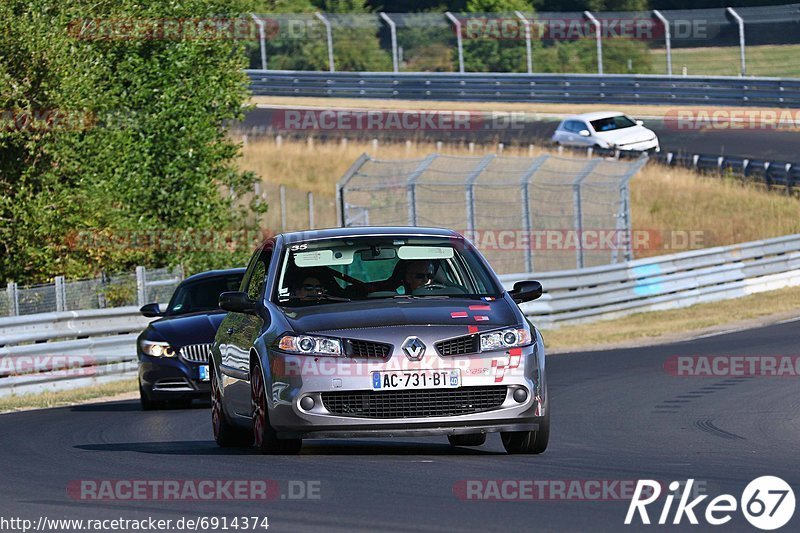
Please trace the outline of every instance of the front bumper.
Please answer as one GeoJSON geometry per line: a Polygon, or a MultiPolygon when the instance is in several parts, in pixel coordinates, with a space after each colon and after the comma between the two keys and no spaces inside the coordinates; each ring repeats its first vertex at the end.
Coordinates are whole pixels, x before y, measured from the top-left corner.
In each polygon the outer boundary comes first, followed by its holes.
{"type": "Polygon", "coordinates": [[[445,358],[435,356],[431,360],[415,362],[396,356],[386,361],[372,362],[271,354],[270,374],[267,378],[270,422],[281,437],[339,437],[445,435],[536,430],[546,407],[545,391],[540,376],[544,369],[537,364],[537,348],[535,344],[518,350],[445,358]],[[366,405],[376,400],[385,405],[385,396],[395,392],[372,391],[371,376],[373,371],[445,369],[459,368],[462,376],[461,388],[455,389],[422,389],[414,391],[412,405],[422,405],[428,391],[433,391],[430,408],[420,407],[426,415],[408,415],[408,404],[399,404],[403,413],[388,418],[363,414],[377,411],[368,409],[348,415],[334,409],[325,401],[334,393],[352,393],[366,405]],[[448,391],[466,392],[491,389],[498,392],[505,387],[504,397],[493,405],[471,412],[463,399],[458,414],[436,415],[435,406],[448,391]],[[514,392],[520,389],[526,390],[526,398],[521,402],[514,399],[514,392]],[[313,407],[300,407],[306,397],[314,401],[313,407]],[[398,361],[403,367],[396,368],[398,361]]]}
{"type": "Polygon", "coordinates": [[[143,391],[151,400],[210,399],[210,381],[200,379],[200,364],[189,362],[178,357],[170,358],[157,358],[139,354],[139,382],[143,391]]]}

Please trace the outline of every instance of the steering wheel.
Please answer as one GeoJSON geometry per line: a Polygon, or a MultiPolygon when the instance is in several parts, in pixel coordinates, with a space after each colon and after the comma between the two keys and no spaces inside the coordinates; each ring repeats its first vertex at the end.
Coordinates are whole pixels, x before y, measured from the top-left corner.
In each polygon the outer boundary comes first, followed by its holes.
{"type": "Polygon", "coordinates": [[[419,287],[413,291],[411,293],[423,290],[438,290],[445,289],[449,288],[445,285],[441,283],[434,282],[434,283],[427,284],[419,287]]]}

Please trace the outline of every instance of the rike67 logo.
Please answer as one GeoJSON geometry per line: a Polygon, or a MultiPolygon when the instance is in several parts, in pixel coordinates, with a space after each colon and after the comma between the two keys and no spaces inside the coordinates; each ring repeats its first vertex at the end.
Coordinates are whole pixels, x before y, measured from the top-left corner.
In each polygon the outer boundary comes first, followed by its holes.
{"type": "MultiPolygon", "coordinates": [[[[659,514],[653,517],[659,525],[671,524],[676,525],[681,524],[684,518],[692,525],[699,524],[698,515],[710,525],[722,525],[731,521],[738,508],[751,525],[762,530],[775,530],[784,526],[791,520],[795,509],[795,496],[791,486],[782,479],[774,476],[762,476],[751,481],[744,490],[739,500],[729,494],[722,494],[706,502],[704,513],[701,505],[708,495],[698,495],[691,499],[694,479],[688,479],[685,484],[675,481],[669,484],[669,490],[659,514]],[[673,503],[677,498],[678,502],[673,512],[673,503]]],[[[636,522],[637,515],[642,524],[652,524],[647,507],[659,499],[662,492],[662,485],[656,480],[638,480],[624,523],[628,525],[636,522]]]]}

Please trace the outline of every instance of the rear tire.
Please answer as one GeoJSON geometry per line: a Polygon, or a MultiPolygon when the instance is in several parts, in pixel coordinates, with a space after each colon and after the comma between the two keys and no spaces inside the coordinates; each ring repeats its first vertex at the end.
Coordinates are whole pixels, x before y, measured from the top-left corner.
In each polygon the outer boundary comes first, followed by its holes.
{"type": "Polygon", "coordinates": [[[211,407],[212,425],[215,441],[221,447],[248,447],[252,445],[253,441],[253,433],[249,430],[243,430],[233,426],[229,423],[225,415],[222,404],[221,392],[215,374],[214,376],[213,365],[209,365],[210,371],[212,409],[211,407]]]}
{"type": "Polygon", "coordinates": [[[546,415],[540,419],[538,431],[501,432],[501,440],[506,451],[510,454],[542,454],[547,448],[549,440],[550,420],[548,407],[546,415]]]}
{"type": "Polygon", "coordinates": [[[255,439],[255,445],[262,454],[297,454],[302,446],[302,439],[298,438],[286,439],[280,439],[270,423],[268,412],[263,374],[260,363],[256,359],[251,368],[250,378],[251,386],[251,398],[253,410],[253,431],[255,439]]]}
{"type": "Polygon", "coordinates": [[[451,445],[455,447],[480,446],[486,443],[486,433],[477,433],[474,434],[448,435],[448,440],[451,445]]]}

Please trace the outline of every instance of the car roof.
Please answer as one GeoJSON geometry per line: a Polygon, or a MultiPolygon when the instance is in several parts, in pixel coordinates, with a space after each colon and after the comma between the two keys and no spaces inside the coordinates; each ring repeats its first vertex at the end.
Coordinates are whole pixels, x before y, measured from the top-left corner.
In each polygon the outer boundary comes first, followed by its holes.
{"type": "Polygon", "coordinates": [[[333,238],[373,236],[430,236],[462,239],[463,237],[453,230],[440,228],[426,227],[414,227],[402,226],[398,227],[380,226],[361,226],[357,227],[337,228],[292,232],[282,234],[285,243],[292,243],[333,238]]]}
{"type": "Polygon", "coordinates": [[[596,111],[598,112],[593,112],[570,116],[565,118],[565,120],[583,120],[590,121],[618,116],[626,114],[618,111],[596,111]]]}
{"type": "Polygon", "coordinates": [[[201,272],[190,276],[181,281],[182,283],[191,282],[216,277],[230,276],[237,275],[244,275],[246,268],[241,267],[237,268],[216,270],[201,272]]]}

